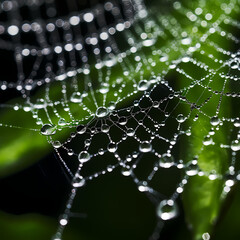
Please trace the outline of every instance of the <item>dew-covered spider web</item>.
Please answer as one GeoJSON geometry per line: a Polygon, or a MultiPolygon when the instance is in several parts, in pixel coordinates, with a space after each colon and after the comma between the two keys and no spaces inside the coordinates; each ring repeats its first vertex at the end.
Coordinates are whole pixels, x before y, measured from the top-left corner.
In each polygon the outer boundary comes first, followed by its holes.
{"type": "MultiPolygon", "coordinates": [[[[147,196],[156,208],[157,223],[149,239],[161,239],[161,232],[166,222],[178,216],[179,208],[177,202],[181,195],[188,199],[189,192],[196,176],[210,182],[217,188],[216,199],[225,199],[232,186],[240,179],[238,162],[240,146],[240,117],[239,112],[240,100],[240,57],[239,46],[240,40],[239,1],[232,0],[227,3],[223,1],[156,1],[151,4],[140,0],[92,1],[82,4],[77,0],[70,0],[63,2],[51,0],[13,0],[1,2],[0,15],[0,42],[1,64],[0,76],[1,112],[0,123],[1,129],[16,128],[37,132],[32,141],[36,142],[45,137],[48,142],[54,149],[71,182],[72,188],[64,210],[59,219],[59,226],[53,239],[57,240],[64,239],[64,230],[70,223],[77,208],[76,195],[92,181],[120,171],[124,177],[132,179],[139,191],[147,196]],[[166,194],[161,191],[161,185],[168,185],[167,181],[159,180],[164,171],[178,176],[175,188],[166,194]]],[[[201,235],[204,240],[210,239],[209,232],[201,235]]],[[[37,149],[43,145],[31,142],[37,149]]]]}

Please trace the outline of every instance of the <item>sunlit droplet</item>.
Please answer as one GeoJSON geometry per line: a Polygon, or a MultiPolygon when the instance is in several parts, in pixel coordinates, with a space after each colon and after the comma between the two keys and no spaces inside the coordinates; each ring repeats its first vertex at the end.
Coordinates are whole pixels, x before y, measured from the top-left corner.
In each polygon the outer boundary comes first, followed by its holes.
{"type": "Polygon", "coordinates": [[[44,124],[41,129],[41,134],[44,135],[48,136],[50,135],[54,135],[56,132],[56,126],[52,124],[44,124]]]}
{"type": "Polygon", "coordinates": [[[108,109],[104,107],[99,107],[96,111],[96,115],[97,117],[102,118],[108,115],[108,109]]]}
{"type": "Polygon", "coordinates": [[[81,154],[78,155],[78,160],[82,163],[86,162],[90,160],[90,155],[87,151],[83,151],[79,153],[81,154]]]}
{"type": "Polygon", "coordinates": [[[162,200],[157,208],[157,213],[158,217],[159,217],[163,220],[169,220],[177,216],[178,212],[178,209],[176,203],[172,200],[162,200]]]}

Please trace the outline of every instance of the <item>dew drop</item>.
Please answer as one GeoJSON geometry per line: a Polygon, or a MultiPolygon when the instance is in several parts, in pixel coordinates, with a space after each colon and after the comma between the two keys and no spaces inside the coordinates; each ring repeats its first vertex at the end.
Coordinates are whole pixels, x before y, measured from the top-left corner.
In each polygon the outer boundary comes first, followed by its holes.
{"type": "Polygon", "coordinates": [[[176,203],[172,200],[162,200],[157,208],[157,213],[158,217],[159,217],[163,220],[169,220],[177,216],[178,212],[178,209],[176,203]]]}
{"type": "Polygon", "coordinates": [[[130,167],[126,166],[122,168],[121,172],[123,176],[130,176],[132,172],[132,169],[130,167]]]}
{"type": "Polygon", "coordinates": [[[181,43],[184,45],[189,45],[191,42],[191,38],[185,38],[181,40],[181,43]]]}
{"type": "Polygon", "coordinates": [[[140,183],[139,181],[138,190],[141,192],[145,192],[149,190],[149,188],[146,181],[141,181],[140,183]]]}
{"type": "Polygon", "coordinates": [[[86,131],[86,127],[85,126],[81,124],[82,125],[78,125],[76,129],[78,134],[84,134],[86,131]]]}
{"type": "Polygon", "coordinates": [[[103,94],[106,94],[109,90],[109,84],[107,83],[102,83],[99,89],[99,92],[103,94]]]}
{"type": "Polygon", "coordinates": [[[101,131],[105,133],[109,132],[110,128],[109,125],[105,124],[104,123],[101,127],[101,131]]]}
{"type": "Polygon", "coordinates": [[[48,136],[50,135],[54,135],[56,132],[56,126],[52,124],[44,124],[41,129],[41,134],[44,135],[48,136]]]}
{"type": "Polygon", "coordinates": [[[206,232],[207,233],[203,233],[202,235],[202,239],[205,240],[210,240],[210,234],[206,232]]]}
{"type": "Polygon", "coordinates": [[[174,159],[172,155],[166,155],[162,157],[159,159],[159,166],[163,168],[169,168],[173,166],[174,164],[174,159]]]}
{"type": "Polygon", "coordinates": [[[212,126],[217,126],[220,122],[220,121],[218,117],[215,116],[211,118],[210,122],[212,126]]]}
{"type": "Polygon", "coordinates": [[[90,160],[90,155],[87,151],[83,151],[79,153],[81,154],[78,155],[78,160],[82,163],[86,162],[90,160]]]}
{"type": "Polygon", "coordinates": [[[113,142],[109,143],[107,148],[109,152],[116,152],[117,148],[117,144],[113,142]]]}
{"type": "Polygon", "coordinates": [[[194,159],[188,166],[186,170],[186,174],[189,176],[194,176],[198,174],[199,170],[197,163],[196,159],[195,161],[194,159]]]}
{"type": "Polygon", "coordinates": [[[116,103],[112,101],[108,103],[108,108],[111,112],[112,111],[116,108],[116,103]]]}
{"type": "Polygon", "coordinates": [[[140,152],[150,152],[152,150],[152,146],[150,142],[146,141],[145,141],[141,143],[140,142],[139,148],[140,152]]]}
{"type": "Polygon", "coordinates": [[[179,114],[177,117],[177,121],[180,123],[183,123],[186,119],[186,118],[183,114],[179,114]]]}
{"type": "Polygon", "coordinates": [[[74,92],[71,97],[70,100],[71,102],[75,103],[79,103],[83,100],[82,99],[80,92],[74,92]]]}
{"type": "Polygon", "coordinates": [[[235,119],[234,122],[234,126],[236,127],[240,127],[240,119],[235,119]]]}
{"type": "Polygon", "coordinates": [[[148,89],[149,85],[148,81],[146,80],[141,80],[138,84],[138,90],[141,91],[146,91],[148,89]]]}
{"type": "Polygon", "coordinates": [[[34,105],[34,108],[37,109],[41,109],[46,107],[46,104],[43,99],[38,99],[34,105]]]}
{"type": "Polygon", "coordinates": [[[86,182],[85,179],[84,179],[80,176],[78,175],[74,180],[72,185],[74,186],[72,187],[76,187],[76,188],[84,186],[86,182]]]}
{"type": "Polygon", "coordinates": [[[128,137],[129,136],[134,136],[135,132],[133,128],[129,128],[126,133],[128,137]]]}
{"type": "Polygon", "coordinates": [[[238,140],[234,140],[231,144],[231,149],[234,151],[239,151],[240,149],[240,142],[238,140]]]}
{"type": "Polygon", "coordinates": [[[157,39],[147,39],[142,42],[143,46],[148,47],[149,47],[155,44],[156,40],[157,39]]]}
{"type": "Polygon", "coordinates": [[[210,136],[206,136],[203,141],[203,144],[206,146],[213,144],[213,141],[211,137],[210,136]]]}
{"type": "Polygon", "coordinates": [[[64,126],[68,124],[67,123],[65,120],[66,119],[60,118],[58,122],[59,127],[60,126],[64,126]]]}
{"type": "Polygon", "coordinates": [[[100,107],[99,108],[98,107],[96,111],[96,115],[98,118],[102,118],[108,115],[108,109],[104,107],[100,107]]]}
{"type": "Polygon", "coordinates": [[[54,148],[60,148],[61,146],[61,145],[60,141],[54,141],[52,144],[54,148]]]}
{"type": "Polygon", "coordinates": [[[119,121],[118,121],[120,125],[126,125],[127,121],[127,118],[125,117],[120,117],[119,121]]]}

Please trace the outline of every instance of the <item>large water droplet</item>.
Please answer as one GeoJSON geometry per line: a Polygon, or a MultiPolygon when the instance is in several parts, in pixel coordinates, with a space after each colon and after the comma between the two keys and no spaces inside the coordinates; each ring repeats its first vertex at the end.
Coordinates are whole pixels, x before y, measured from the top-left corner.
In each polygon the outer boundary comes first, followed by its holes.
{"type": "Polygon", "coordinates": [[[146,141],[145,141],[141,143],[140,142],[139,149],[141,152],[150,152],[152,150],[152,146],[150,142],[146,141]]]}
{"type": "Polygon", "coordinates": [[[210,121],[211,125],[216,126],[220,123],[220,121],[218,117],[217,116],[213,116],[215,117],[212,117],[210,121]]]}
{"type": "Polygon", "coordinates": [[[108,115],[108,109],[104,107],[99,107],[96,111],[96,115],[97,117],[102,118],[108,115]]]}
{"type": "Polygon", "coordinates": [[[61,145],[60,141],[54,141],[52,144],[54,148],[60,148],[61,146],[61,145]]]}
{"type": "Polygon", "coordinates": [[[142,42],[143,46],[148,47],[149,47],[155,44],[156,40],[157,39],[147,39],[142,42]]]}
{"type": "Polygon", "coordinates": [[[210,136],[206,136],[203,141],[203,144],[206,146],[213,144],[213,141],[211,137],[210,136]]]}
{"type": "Polygon", "coordinates": [[[109,152],[116,152],[117,148],[117,144],[113,142],[109,143],[107,148],[109,152]]]}
{"type": "Polygon", "coordinates": [[[54,135],[56,132],[56,126],[52,124],[44,124],[41,129],[41,134],[44,135],[48,136],[50,135],[54,135]]]}
{"type": "Polygon", "coordinates": [[[66,119],[60,118],[58,122],[59,127],[60,126],[64,126],[68,124],[67,123],[65,120],[66,119]]]}
{"type": "Polygon", "coordinates": [[[186,174],[189,176],[196,176],[194,175],[198,174],[199,170],[198,163],[197,165],[197,160],[193,160],[188,166],[186,169],[186,174]]]}
{"type": "Polygon", "coordinates": [[[174,159],[172,155],[166,155],[162,156],[159,160],[159,166],[163,168],[169,168],[173,166],[174,166],[174,159]]]}
{"type": "Polygon", "coordinates": [[[203,233],[202,235],[202,239],[205,240],[210,240],[210,234],[206,232],[207,233],[203,233]]]}
{"type": "Polygon", "coordinates": [[[149,188],[146,181],[141,181],[140,183],[139,181],[138,190],[141,192],[145,192],[149,190],[149,188]]]}
{"type": "Polygon", "coordinates": [[[113,101],[112,101],[108,103],[108,108],[111,112],[112,111],[116,108],[116,103],[113,101]]]}
{"type": "Polygon", "coordinates": [[[128,137],[129,136],[134,136],[135,132],[136,131],[132,128],[129,128],[126,133],[128,137]]]}
{"type": "Polygon", "coordinates": [[[132,172],[132,169],[128,166],[126,166],[122,168],[121,172],[123,176],[130,176],[132,172]]]}
{"type": "Polygon", "coordinates": [[[176,204],[173,200],[169,199],[171,200],[165,200],[161,201],[158,207],[157,208],[157,215],[163,220],[169,220],[177,216],[178,212],[178,209],[176,204]]]}
{"type": "Polygon", "coordinates": [[[240,127],[240,119],[235,119],[234,122],[234,126],[236,127],[240,127]]]}
{"type": "Polygon", "coordinates": [[[240,149],[240,142],[237,140],[236,140],[232,142],[231,145],[231,149],[234,151],[239,151],[240,149]]]}
{"type": "Polygon", "coordinates": [[[86,127],[84,125],[80,124],[81,125],[78,125],[76,129],[78,134],[84,134],[86,131],[86,127]]]}
{"type": "Polygon", "coordinates": [[[47,106],[44,100],[45,99],[38,99],[34,105],[34,108],[37,109],[41,109],[46,107],[47,106]]]}
{"type": "Polygon", "coordinates": [[[183,123],[186,119],[186,118],[183,114],[179,114],[177,117],[177,121],[180,123],[183,123]]]}
{"type": "Polygon", "coordinates": [[[85,179],[84,179],[80,176],[78,174],[74,180],[72,185],[74,186],[72,187],[80,187],[84,186],[86,182],[85,179]]]}
{"type": "Polygon", "coordinates": [[[109,132],[110,128],[109,125],[105,124],[104,123],[101,127],[101,131],[105,133],[109,132]]]}
{"type": "Polygon", "coordinates": [[[138,84],[138,90],[141,91],[146,91],[148,89],[149,85],[148,81],[146,80],[141,80],[138,84]]]}
{"type": "Polygon", "coordinates": [[[99,92],[103,94],[106,94],[109,90],[109,84],[107,83],[102,83],[99,89],[99,92]]]}
{"type": "Polygon", "coordinates": [[[82,163],[86,162],[90,160],[90,155],[87,151],[84,151],[80,152],[80,154],[78,156],[79,161],[82,163]]]}
{"type": "Polygon", "coordinates": [[[71,102],[75,103],[79,103],[83,100],[82,99],[80,92],[74,92],[71,97],[70,100],[71,102]]]}

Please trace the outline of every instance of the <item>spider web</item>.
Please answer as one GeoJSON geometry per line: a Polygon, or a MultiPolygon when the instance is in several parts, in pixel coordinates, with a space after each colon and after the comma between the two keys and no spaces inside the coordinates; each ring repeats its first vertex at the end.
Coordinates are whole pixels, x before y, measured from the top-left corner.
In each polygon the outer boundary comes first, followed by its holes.
{"type": "MultiPolygon", "coordinates": [[[[142,1],[132,1],[126,0],[101,3],[83,11],[76,1],[66,2],[67,9],[52,0],[44,1],[3,1],[0,10],[0,50],[3,56],[8,56],[3,64],[0,86],[2,96],[20,96],[10,104],[3,99],[1,108],[17,112],[25,112],[29,119],[34,119],[34,124],[25,128],[42,133],[53,147],[72,182],[72,189],[64,212],[59,221],[59,227],[53,239],[61,240],[65,227],[69,224],[73,215],[74,201],[78,191],[100,176],[121,170],[122,175],[132,179],[139,191],[145,193],[155,206],[158,222],[150,239],[158,239],[165,221],[172,219],[178,215],[177,199],[184,193],[190,179],[196,175],[208,178],[213,181],[224,180],[221,197],[225,198],[233,185],[240,179],[236,160],[240,149],[239,134],[240,121],[238,108],[239,104],[239,32],[240,24],[235,17],[239,12],[239,5],[236,1],[213,3],[219,10],[216,14],[205,12],[207,1],[199,3],[162,2],[162,8],[159,13],[152,7],[146,7],[142,1]],[[170,171],[174,168],[181,177],[171,194],[163,194],[159,188],[159,176],[163,170],[170,171]],[[203,155],[215,148],[221,154],[229,153],[228,165],[223,169],[213,162],[206,167],[202,161],[203,155]],[[14,70],[10,73],[3,68],[8,64],[14,70]]],[[[21,123],[11,123],[2,121],[1,127],[22,128],[21,123]]],[[[209,239],[209,235],[205,232],[202,239],[209,239]]]]}

